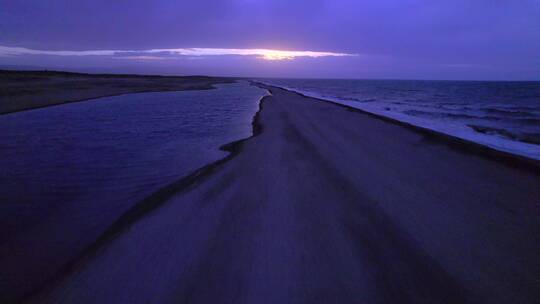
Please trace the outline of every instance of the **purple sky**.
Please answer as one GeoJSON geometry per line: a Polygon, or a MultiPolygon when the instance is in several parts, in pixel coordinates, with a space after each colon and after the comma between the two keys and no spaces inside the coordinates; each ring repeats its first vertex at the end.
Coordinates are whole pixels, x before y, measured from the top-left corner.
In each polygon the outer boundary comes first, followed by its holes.
{"type": "Polygon", "coordinates": [[[509,80],[540,80],[540,0],[343,0],[156,0],[152,1],[140,0],[0,0],[0,66],[23,66],[99,72],[134,72],[141,73],[333,78],[480,79],[509,80]],[[261,54],[240,54],[216,55],[208,51],[193,55],[168,51],[148,51],[179,48],[234,49],[262,49],[324,52],[355,55],[349,56],[296,57],[283,60],[265,60],[261,54]],[[114,54],[100,55],[72,52],[55,53],[49,51],[84,51],[113,50],[114,54]]]}

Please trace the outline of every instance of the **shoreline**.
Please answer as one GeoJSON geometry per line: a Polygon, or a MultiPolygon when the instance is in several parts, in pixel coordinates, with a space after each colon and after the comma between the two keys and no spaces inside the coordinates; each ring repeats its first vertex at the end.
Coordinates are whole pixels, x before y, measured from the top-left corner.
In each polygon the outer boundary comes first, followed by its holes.
{"type": "Polygon", "coordinates": [[[20,71],[0,70],[0,116],[8,114],[70,103],[86,101],[99,98],[117,96],[127,94],[197,90],[206,90],[213,89],[216,84],[236,82],[237,78],[212,77],[204,76],[173,76],[122,74],[91,74],[49,71],[20,71]]]}
{"type": "Polygon", "coordinates": [[[308,98],[333,104],[337,106],[342,107],[354,112],[359,112],[380,120],[401,126],[408,129],[422,134],[435,142],[446,145],[450,148],[457,149],[461,151],[474,154],[504,163],[510,166],[533,171],[535,174],[540,175],[540,160],[530,157],[502,150],[466,139],[434,130],[386,116],[377,114],[334,101],[322,98],[310,96],[291,89],[274,85],[265,84],[260,82],[254,81],[254,83],[259,83],[265,86],[278,88],[308,98]]]}
{"type": "Polygon", "coordinates": [[[40,290],[29,300],[40,303],[80,300],[86,294],[95,294],[95,302],[132,297],[138,301],[161,302],[191,300],[201,302],[256,302],[264,299],[269,303],[309,295],[346,303],[358,301],[359,294],[365,302],[393,303],[405,299],[429,303],[439,301],[504,303],[511,298],[528,304],[535,296],[534,274],[539,261],[535,255],[539,228],[536,218],[538,209],[533,200],[538,195],[538,179],[529,172],[423,141],[424,134],[359,112],[360,117],[344,108],[325,103],[313,103],[308,98],[277,88],[270,88],[272,95],[264,97],[253,120],[253,136],[221,147],[231,152],[226,158],[204,167],[183,185],[179,182],[157,193],[125,216],[93,251],[85,256],[44,290],[40,290]],[[178,283],[173,290],[163,289],[172,274],[178,283]],[[138,251],[131,252],[135,241],[138,251]],[[145,289],[136,288],[143,281],[145,289]],[[323,127],[313,122],[325,122],[323,127]],[[491,268],[499,274],[493,277],[491,268]]]}
{"type": "Polygon", "coordinates": [[[94,97],[90,97],[82,99],[76,99],[62,102],[53,104],[49,104],[35,107],[31,108],[16,110],[8,112],[0,112],[0,117],[3,115],[7,115],[22,112],[35,110],[64,105],[74,103],[89,101],[91,101],[95,99],[99,99],[103,98],[120,96],[132,94],[147,93],[173,92],[177,92],[193,90],[211,90],[216,88],[214,87],[207,88],[199,88],[176,90],[177,89],[165,90],[158,90],[138,91],[119,93],[112,94],[108,95],[102,95],[94,97]]]}
{"type": "Polygon", "coordinates": [[[258,103],[258,108],[253,117],[251,122],[252,132],[251,136],[222,145],[218,149],[229,153],[226,156],[216,161],[207,164],[187,174],[183,177],[157,190],[145,198],[136,203],[107,228],[96,240],[80,252],[76,257],[69,261],[48,281],[29,292],[22,298],[21,302],[26,302],[40,292],[47,289],[83,265],[103,247],[129,229],[132,225],[145,216],[149,216],[163,205],[173,196],[181,194],[202,183],[227,162],[232,159],[240,153],[244,143],[262,133],[263,128],[258,119],[263,107],[264,100],[272,94],[262,96],[258,103]]]}
{"type": "MultiPolygon", "coordinates": [[[[451,148],[454,148],[505,163],[510,166],[515,166],[530,169],[540,175],[540,160],[523,154],[519,154],[508,151],[460,137],[383,115],[374,113],[335,101],[314,96],[307,95],[301,92],[288,88],[264,83],[257,80],[245,80],[255,85],[259,84],[268,87],[272,87],[279,88],[304,97],[333,104],[342,107],[369,115],[374,118],[383,120],[421,133],[429,137],[435,142],[445,144],[451,148]]],[[[0,77],[3,73],[7,75],[16,75],[20,77],[31,77],[31,75],[57,75],[69,77],[88,77],[110,79],[177,79],[185,81],[191,79],[204,79],[210,82],[185,88],[157,88],[141,90],[136,88],[131,89],[131,91],[105,94],[94,95],[78,99],[71,99],[58,102],[25,108],[7,111],[0,110],[0,116],[9,114],[71,103],[89,101],[96,99],[130,94],[168,92],[178,91],[199,90],[206,90],[215,89],[214,85],[235,82],[240,78],[231,78],[200,76],[175,76],[153,75],[125,74],[94,74],[78,73],[55,71],[22,71],[0,70],[0,77]]]]}

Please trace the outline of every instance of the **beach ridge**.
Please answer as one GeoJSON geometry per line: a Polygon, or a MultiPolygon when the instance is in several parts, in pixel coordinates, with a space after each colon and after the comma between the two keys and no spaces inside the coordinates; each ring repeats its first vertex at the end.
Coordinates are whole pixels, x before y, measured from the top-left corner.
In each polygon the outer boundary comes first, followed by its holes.
{"type": "Polygon", "coordinates": [[[32,299],[38,302],[78,300],[83,293],[96,292],[96,301],[126,296],[163,302],[172,300],[254,302],[274,303],[293,298],[300,299],[307,294],[344,303],[359,301],[390,303],[405,299],[418,302],[481,302],[504,303],[512,299],[527,302],[536,297],[538,288],[533,284],[516,289],[520,282],[534,282],[538,241],[538,178],[529,171],[426,142],[423,135],[365,114],[328,103],[317,103],[308,98],[277,88],[270,87],[271,95],[264,98],[253,121],[254,137],[223,147],[233,155],[209,168],[207,174],[195,176],[184,192],[166,191],[160,203],[149,201],[152,216],[126,217],[130,228],[117,235],[100,250],[76,267],[76,275],[68,273],[58,282],[32,299]],[[185,283],[174,290],[162,290],[170,276],[185,283]],[[121,288],[102,282],[103,277],[113,282],[126,277],[121,288]],[[137,289],[139,279],[146,281],[144,290],[137,289]],[[494,277],[489,274],[493,268],[504,275],[494,277]],[[137,244],[137,251],[133,252],[129,244],[137,244]]]}

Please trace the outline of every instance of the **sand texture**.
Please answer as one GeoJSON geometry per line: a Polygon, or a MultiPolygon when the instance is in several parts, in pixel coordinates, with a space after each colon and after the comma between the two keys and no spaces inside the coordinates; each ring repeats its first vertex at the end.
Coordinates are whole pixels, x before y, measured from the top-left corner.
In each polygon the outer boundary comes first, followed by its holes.
{"type": "Polygon", "coordinates": [[[228,147],[233,153],[229,159],[210,166],[146,202],[144,217],[136,212],[125,216],[101,243],[66,272],[29,300],[34,303],[535,303],[540,297],[540,180],[537,172],[470,152],[422,133],[357,111],[304,97],[281,89],[270,88],[273,95],[265,98],[254,123],[256,136],[228,147]]]}

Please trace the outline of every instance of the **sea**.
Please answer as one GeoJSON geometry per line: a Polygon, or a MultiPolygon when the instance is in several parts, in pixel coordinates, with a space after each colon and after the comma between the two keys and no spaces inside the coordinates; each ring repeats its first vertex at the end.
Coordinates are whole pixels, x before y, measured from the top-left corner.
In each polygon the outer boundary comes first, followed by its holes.
{"type": "Polygon", "coordinates": [[[350,106],[369,112],[478,143],[499,150],[535,159],[540,159],[540,82],[501,82],[479,81],[424,81],[402,80],[339,80],[317,79],[258,79],[265,83],[278,86],[310,96],[350,106]]]}

